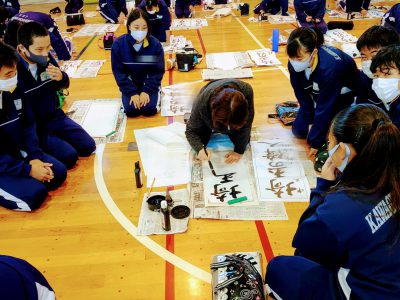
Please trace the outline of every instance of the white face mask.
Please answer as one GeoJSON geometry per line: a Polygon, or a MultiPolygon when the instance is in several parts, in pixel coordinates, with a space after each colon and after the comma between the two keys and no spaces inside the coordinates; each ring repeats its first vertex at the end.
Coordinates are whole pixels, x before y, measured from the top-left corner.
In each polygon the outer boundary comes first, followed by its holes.
{"type": "Polygon", "coordinates": [[[399,96],[399,84],[400,78],[374,78],[373,81],[372,88],[380,100],[386,105],[387,105],[399,96]]]}
{"type": "Polygon", "coordinates": [[[131,36],[138,42],[140,42],[144,40],[147,35],[147,31],[133,30],[131,30],[131,36]]]}
{"type": "MultiPolygon", "coordinates": [[[[341,165],[336,167],[339,171],[343,173],[343,172],[346,167],[348,163],[348,161],[350,157],[350,150],[349,146],[345,143],[344,142],[345,149],[346,147],[345,157],[341,165]]],[[[329,157],[332,157],[333,155],[339,147],[339,144],[337,144],[330,150],[328,152],[329,157]]]]}
{"type": "Polygon", "coordinates": [[[365,75],[372,79],[374,78],[373,74],[370,69],[372,61],[373,60],[368,60],[366,61],[362,61],[361,64],[362,70],[365,75]]]}
{"type": "Polygon", "coordinates": [[[153,11],[147,11],[148,13],[152,15],[156,13],[156,10],[151,10],[153,11]]]}
{"type": "Polygon", "coordinates": [[[12,92],[15,90],[17,83],[17,73],[14,77],[4,80],[0,80],[0,91],[12,92]]]}
{"type": "Polygon", "coordinates": [[[289,59],[290,62],[296,73],[297,72],[301,72],[306,70],[310,65],[312,54],[307,60],[303,61],[297,61],[289,59]]]}

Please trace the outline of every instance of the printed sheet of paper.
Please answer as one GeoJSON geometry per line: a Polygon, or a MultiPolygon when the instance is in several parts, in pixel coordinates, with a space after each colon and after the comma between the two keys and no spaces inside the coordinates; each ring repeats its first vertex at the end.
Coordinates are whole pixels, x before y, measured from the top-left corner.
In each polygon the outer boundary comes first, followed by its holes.
{"type": "Polygon", "coordinates": [[[74,38],[77,37],[81,37],[99,35],[103,35],[108,32],[115,32],[118,28],[120,24],[85,24],[79,31],[74,34],[74,38]]]}
{"type": "Polygon", "coordinates": [[[184,30],[195,29],[199,29],[203,27],[208,26],[208,23],[206,19],[196,18],[189,18],[185,19],[173,19],[172,22],[170,30],[174,31],[175,30],[184,30]]]}
{"type": "MultiPolygon", "coordinates": [[[[189,218],[181,219],[176,219],[170,216],[171,226],[171,231],[166,231],[162,228],[163,216],[161,212],[152,211],[148,208],[147,199],[147,193],[145,193],[143,198],[137,230],[138,235],[165,234],[173,234],[186,232],[188,228],[188,224],[189,218]]],[[[189,195],[187,189],[181,189],[179,190],[174,190],[170,191],[170,195],[174,202],[174,206],[180,205],[184,205],[189,206],[189,195]]],[[[154,192],[149,195],[165,195],[165,193],[159,192],[154,192]]]]}
{"type": "Polygon", "coordinates": [[[212,69],[233,70],[239,68],[246,68],[254,66],[254,63],[250,59],[246,52],[224,52],[222,53],[216,53],[206,54],[206,58],[207,68],[212,69]]]}
{"type": "Polygon", "coordinates": [[[65,72],[67,73],[69,77],[73,77],[79,66],[82,62],[82,60],[70,60],[68,61],[64,61],[63,65],[61,66],[60,67],[61,71],[65,72]]]}
{"type": "Polygon", "coordinates": [[[274,52],[271,51],[271,49],[267,48],[266,49],[250,50],[247,51],[252,61],[258,66],[270,66],[281,65],[281,63],[277,58],[274,52]]]}
{"type": "Polygon", "coordinates": [[[299,148],[290,145],[290,143],[283,143],[284,147],[279,143],[266,140],[265,142],[261,141],[252,141],[251,145],[253,157],[253,164],[260,201],[264,200],[269,201],[308,201],[310,193],[310,187],[302,164],[298,154],[299,148]]]}
{"type": "Polygon", "coordinates": [[[296,23],[296,20],[294,16],[292,15],[288,16],[274,15],[269,15],[268,18],[268,22],[272,24],[276,24],[291,23],[296,23]]]}
{"type": "MultiPolygon", "coordinates": [[[[352,20],[371,19],[377,18],[381,19],[385,13],[384,11],[377,10],[373,9],[369,9],[367,14],[368,15],[364,16],[359,12],[355,12],[351,13],[351,18],[352,20]]],[[[331,10],[327,12],[330,18],[336,18],[348,20],[348,13],[341,11],[335,10],[331,10]]]]}
{"type": "Polygon", "coordinates": [[[177,36],[171,35],[169,45],[165,45],[163,46],[164,52],[169,53],[175,53],[180,51],[184,51],[185,46],[186,47],[189,48],[193,48],[193,46],[192,42],[188,40],[183,36],[177,36]]]}
{"type": "Polygon", "coordinates": [[[184,138],[185,125],[181,123],[176,122],[170,125],[134,130],[134,131],[144,171],[147,178],[147,186],[150,187],[154,177],[155,179],[154,187],[167,186],[172,185],[185,184],[189,182],[191,177],[189,160],[190,154],[190,146],[184,138]],[[167,129],[169,136],[173,135],[175,139],[174,143],[170,145],[160,138],[160,134],[164,134],[167,129]]]}
{"type": "Polygon", "coordinates": [[[203,161],[203,181],[205,206],[227,206],[229,200],[240,198],[245,196],[249,200],[235,204],[235,206],[242,206],[257,205],[258,201],[253,195],[254,186],[253,181],[253,175],[250,168],[246,164],[246,159],[244,156],[239,162],[232,164],[225,164],[225,155],[230,152],[213,152],[211,160],[214,169],[213,173],[207,161],[203,161]]]}
{"type": "Polygon", "coordinates": [[[99,101],[91,103],[91,104],[82,123],[82,126],[89,135],[93,137],[104,137],[110,134],[115,131],[119,113],[121,106],[121,101],[99,101]]]}
{"type": "Polygon", "coordinates": [[[183,115],[186,113],[190,113],[192,108],[193,102],[196,95],[195,90],[188,85],[176,84],[178,85],[173,85],[162,88],[161,107],[161,116],[176,116],[183,115]]]}
{"type": "Polygon", "coordinates": [[[85,60],[80,66],[71,77],[74,78],[92,78],[97,77],[97,75],[100,69],[105,62],[105,60],[85,60]]]}
{"type": "Polygon", "coordinates": [[[192,181],[190,185],[190,197],[193,209],[192,210],[192,217],[195,218],[211,219],[234,220],[287,220],[288,218],[283,201],[264,201],[260,202],[255,206],[238,206],[234,205],[228,206],[224,206],[206,207],[204,201],[204,196],[202,166],[201,162],[193,160],[192,177],[192,181]]]}
{"type": "Polygon", "coordinates": [[[202,79],[207,81],[208,80],[213,80],[229,78],[253,78],[253,73],[251,69],[252,68],[244,68],[240,69],[228,70],[210,69],[206,69],[202,70],[202,79]]]}
{"type": "Polygon", "coordinates": [[[341,29],[335,29],[331,30],[328,30],[326,34],[325,35],[328,39],[329,42],[329,38],[338,43],[356,43],[357,41],[357,37],[354,36],[341,29]]]}

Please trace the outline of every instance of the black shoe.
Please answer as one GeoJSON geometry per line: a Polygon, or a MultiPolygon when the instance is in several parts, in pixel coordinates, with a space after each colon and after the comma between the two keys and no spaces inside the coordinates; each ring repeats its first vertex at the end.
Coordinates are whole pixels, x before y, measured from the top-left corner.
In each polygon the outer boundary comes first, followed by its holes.
{"type": "Polygon", "coordinates": [[[56,7],[50,10],[50,14],[54,14],[61,13],[61,9],[58,7],[56,7]]]}

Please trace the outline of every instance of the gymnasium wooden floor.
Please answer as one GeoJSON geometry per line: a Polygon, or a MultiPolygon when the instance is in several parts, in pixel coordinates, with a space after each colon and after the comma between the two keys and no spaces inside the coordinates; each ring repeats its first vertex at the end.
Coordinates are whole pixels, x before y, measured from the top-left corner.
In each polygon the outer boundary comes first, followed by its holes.
{"type": "MultiPolygon", "coordinates": [[[[264,268],[273,255],[292,255],[291,241],[301,214],[307,203],[286,203],[289,221],[244,221],[190,220],[188,233],[166,236],[136,237],[132,234],[137,224],[144,189],[135,189],[134,164],[139,158],[139,152],[127,152],[127,143],[134,140],[133,129],[165,125],[168,119],[159,116],[151,118],[128,119],[124,142],[119,144],[107,144],[101,160],[101,151],[86,159],[80,159],[76,167],[70,171],[66,183],[50,196],[41,209],[32,213],[19,213],[0,209],[0,220],[1,253],[26,259],[44,273],[59,299],[211,299],[209,264],[212,256],[219,253],[241,251],[258,251],[262,253],[264,268]],[[110,204],[110,211],[105,204],[110,204]]],[[[172,34],[181,34],[192,41],[196,49],[203,53],[238,51],[270,46],[268,40],[274,28],[279,28],[284,35],[289,36],[282,30],[295,28],[295,24],[272,25],[268,23],[249,23],[246,17],[230,16],[222,19],[209,20],[209,26],[198,30],[176,32],[172,34]]],[[[255,72],[253,79],[247,80],[253,87],[255,94],[256,114],[254,124],[258,126],[268,126],[278,136],[291,136],[290,130],[279,125],[268,123],[267,114],[274,111],[274,103],[295,99],[286,71],[287,59],[283,46],[279,48],[278,57],[283,64],[283,68],[260,68],[261,72],[255,72]]],[[[98,76],[93,79],[72,79],[66,109],[77,99],[116,98],[120,95],[111,70],[110,52],[99,49],[96,37],[90,44],[91,37],[74,39],[78,54],[87,46],[80,59],[107,59],[98,76]]],[[[187,73],[175,71],[165,73],[163,85],[200,80],[205,61],[194,70],[187,73]]],[[[380,23],[378,19],[356,22],[352,34],[358,36],[371,25],[380,23]]],[[[22,11],[35,10],[45,12],[58,5],[63,9],[64,3],[23,6],[22,11]]],[[[87,18],[87,23],[103,23],[102,17],[87,18]]],[[[122,35],[127,30],[121,25],[116,35],[122,35]]],[[[85,7],[85,11],[95,10],[95,5],[85,7]]],[[[256,0],[250,0],[251,10],[256,5],[256,0]]],[[[67,25],[60,23],[60,28],[65,29],[67,25]]],[[[197,18],[205,13],[198,11],[197,18]]],[[[200,89],[204,83],[195,85],[200,89]]]]}

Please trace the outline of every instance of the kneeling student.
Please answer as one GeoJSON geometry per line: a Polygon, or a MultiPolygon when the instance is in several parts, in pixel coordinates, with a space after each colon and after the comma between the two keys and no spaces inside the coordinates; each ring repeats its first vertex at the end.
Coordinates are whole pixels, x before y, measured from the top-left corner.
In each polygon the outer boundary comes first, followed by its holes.
{"type": "Polygon", "coordinates": [[[15,50],[0,41],[0,134],[1,138],[0,155],[0,205],[6,208],[18,211],[30,211],[39,208],[47,196],[48,190],[56,189],[65,181],[67,174],[66,167],[55,158],[43,152],[39,147],[35,123],[29,106],[22,92],[17,86],[17,68],[18,56],[15,50]]]}

